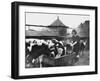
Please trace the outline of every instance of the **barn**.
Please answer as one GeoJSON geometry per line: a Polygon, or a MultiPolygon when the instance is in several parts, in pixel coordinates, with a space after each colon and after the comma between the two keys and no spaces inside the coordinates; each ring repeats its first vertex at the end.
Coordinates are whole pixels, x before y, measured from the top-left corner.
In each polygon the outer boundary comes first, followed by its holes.
{"type": "Polygon", "coordinates": [[[25,32],[26,38],[36,38],[43,39],[41,38],[45,39],[48,39],[55,38],[59,40],[64,39],[67,35],[67,30],[69,27],[63,24],[63,22],[59,19],[59,15],[56,20],[49,25],[48,26],[38,25],[32,25],[26,24],[26,28],[25,32]]]}

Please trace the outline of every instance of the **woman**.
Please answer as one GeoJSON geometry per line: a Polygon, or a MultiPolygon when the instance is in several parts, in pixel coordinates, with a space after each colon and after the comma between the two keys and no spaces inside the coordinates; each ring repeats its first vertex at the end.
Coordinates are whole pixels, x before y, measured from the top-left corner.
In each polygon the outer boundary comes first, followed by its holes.
{"type": "Polygon", "coordinates": [[[78,56],[80,49],[80,38],[77,34],[77,31],[76,30],[72,30],[72,42],[73,52],[75,52],[78,56]]]}

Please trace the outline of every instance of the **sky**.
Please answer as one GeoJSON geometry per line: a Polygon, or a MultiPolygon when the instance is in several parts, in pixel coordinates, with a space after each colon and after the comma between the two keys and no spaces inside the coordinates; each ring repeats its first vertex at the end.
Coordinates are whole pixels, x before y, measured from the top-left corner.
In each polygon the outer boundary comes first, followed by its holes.
{"type": "MultiPolygon", "coordinates": [[[[35,12],[31,13],[27,12],[29,13],[26,13],[26,24],[33,25],[42,25],[47,26],[53,23],[57,18],[58,15],[59,17],[59,18],[65,25],[70,27],[71,28],[75,28],[79,26],[81,24],[79,23],[84,23],[84,21],[89,20],[89,15],[82,15],[70,14],[72,15],[68,14],[52,14],[44,13],[46,14],[42,13],[33,13],[35,12]]],[[[41,27],[40,29],[42,29],[41,27]]]]}

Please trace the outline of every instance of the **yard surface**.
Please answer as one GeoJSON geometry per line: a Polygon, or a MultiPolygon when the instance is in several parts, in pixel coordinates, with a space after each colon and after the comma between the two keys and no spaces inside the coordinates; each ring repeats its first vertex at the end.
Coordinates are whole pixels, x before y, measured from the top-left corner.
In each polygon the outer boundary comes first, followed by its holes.
{"type": "Polygon", "coordinates": [[[82,65],[89,65],[89,51],[85,50],[81,56],[80,54],[79,61],[74,64],[75,66],[82,65]]]}

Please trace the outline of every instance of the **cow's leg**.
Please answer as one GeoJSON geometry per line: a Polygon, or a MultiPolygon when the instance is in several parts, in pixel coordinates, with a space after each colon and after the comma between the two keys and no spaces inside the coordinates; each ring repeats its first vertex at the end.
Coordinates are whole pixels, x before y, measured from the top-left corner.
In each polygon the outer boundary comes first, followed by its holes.
{"type": "Polygon", "coordinates": [[[35,60],[36,59],[32,59],[32,63],[34,64],[35,60]]]}
{"type": "Polygon", "coordinates": [[[84,49],[82,49],[81,52],[81,57],[84,53],[84,49]]]}
{"type": "Polygon", "coordinates": [[[43,55],[40,55],[39,57],[40,69],[42,67],[43,55]]]}

